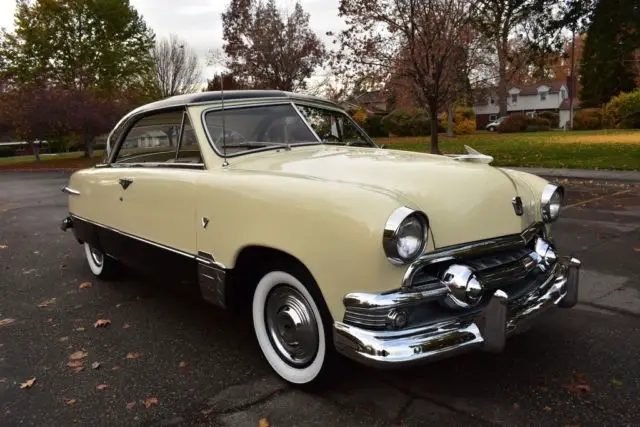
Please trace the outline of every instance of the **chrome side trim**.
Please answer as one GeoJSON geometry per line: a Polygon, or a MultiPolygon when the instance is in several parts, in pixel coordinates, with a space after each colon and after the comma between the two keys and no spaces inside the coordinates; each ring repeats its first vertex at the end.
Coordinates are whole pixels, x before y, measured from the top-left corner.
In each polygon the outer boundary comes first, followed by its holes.
{"type": "Polygon", "coordinates": [[[204,252],[198,252],[196,259],[198,263],[198,284],[203,298],[207,301],[222,308],[226,308],[226,276],[227,272],[223,265],[215,261],[212,255],[204,252]]]}
{"type": "Polygon", "coordinates": [[[130,238],[161,248],[189,258],[196,258],[195,255],[149,240],[131,234],[97,222],[81,217],[75,214],[71,214],[70,216],[75,219],[89,223],[94,225],[100,227],[104,228],[130,238]]]}
{"type": "Polygon", "coordinates": [[[402,289],[409,289],[417,271],[423,267],[439,262],[453,260],[463,258],[472,255],[479,255],[496,251],[517,248],[526,246],[538,233],[544,230],[544,223],[535,223],[520,233],[481,241],[446,247],[437,250],[423,255],[411,264],[405,273],[402,284],[402,289]]]}
{"type": "Polygon", "coordinates": [[[71,187],[67,186],[65,186],[61,191],[70,195],[78,196],[81,195],[80,191],[76,190],[71,187]]]}

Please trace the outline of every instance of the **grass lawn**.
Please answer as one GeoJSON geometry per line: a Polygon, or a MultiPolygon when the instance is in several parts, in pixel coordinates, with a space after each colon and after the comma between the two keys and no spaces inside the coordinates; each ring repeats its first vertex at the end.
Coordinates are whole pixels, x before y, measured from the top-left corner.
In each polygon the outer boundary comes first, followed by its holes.
{"type": "Polygon", "coordinates": [[[84,152],[75,152],[55,154],[41,154],[41,161],[37,162],[34,155],[0,158],[0,170],[5,169],[41,169],[52,168],[79,169],[93,166],[101,161],[103,157],[103,150],[94,151],[94,157],[90,159],[84,157],[84,152]]]}
{"type": "MultiPolygon", "coordinates": [[[[449,138],[440,134],[440,150],[445,154],[464,153],[464,145],[468,145],[476,150],[494,157],[493,165],[502,166],[599,169],[640,170],[640,131],[630,130],[605,130],[601,131],[580,131],[564,132],[560,131],[507,134],[485,132],[449,138]]],[[[428,137],[393,137],[391,138],[376,138],[377,144],[387,144],[388,148],[413,151],[428,152],[430,149],[428,137]]]]}

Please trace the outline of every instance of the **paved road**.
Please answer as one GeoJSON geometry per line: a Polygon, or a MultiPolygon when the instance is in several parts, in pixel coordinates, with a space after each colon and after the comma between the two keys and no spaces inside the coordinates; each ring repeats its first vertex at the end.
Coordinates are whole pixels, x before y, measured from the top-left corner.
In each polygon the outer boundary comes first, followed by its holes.
{"type": "Polygon", "coordinates": [[[0,319],[14,319],[13,323],[0,324],[0,424],[49,426],[94,425],[203,425],[256,426],[263,416],[273,425],[370,425],[640,425],[640,185],[570,181],[564,184],[569,188],[568,208],[556,231],[561,249],[583,260],[581,303],[573,310],[558,310],[527,333],[511,339],[502,355],[470,354],[410,370],[382,372],[347,363],[335,385],[314,395],[286,386],[274,378],[254,342],[250,323],[144,279],[134,277],[122,282],[105,283],[93,280],[79,247],[68,233],[62,233],[57,227],[66,210],[66,198],[59,190],[66,181],[64,173],[0,173],[0,319]],[[70,354],[84,350],[83,370],[68,366],[70,354]],[[109,327],[97,329],[92,326],[97,319],[110,319],[109,327]],[[34,376],[37,382],[29,389],[20,389],[19,385],[34,376]],[[91,287],[80,289],[79,284],[91,280],[91,287]],[[47,307],[37,306],[55,297],[47,307]],[[99,369],[91,369],[92,362],[100,363],[99,369]],[[127,358],[128,353],[137,353],[137,358],[127,358]]]}

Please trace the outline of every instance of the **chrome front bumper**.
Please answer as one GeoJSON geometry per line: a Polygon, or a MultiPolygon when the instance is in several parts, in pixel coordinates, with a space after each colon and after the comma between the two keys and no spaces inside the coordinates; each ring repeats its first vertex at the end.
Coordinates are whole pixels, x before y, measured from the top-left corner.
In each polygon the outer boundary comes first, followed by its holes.
{"type": "Polygon", "coordinates": [[[573,307],[577,303],[578,295],[580,260],[561,256],[547,279],[528,294],[518,299],[523,302],[515,308],[507,307],[507,294],[500,290],[495,291],[489,302],[482,311],[471,319],[467,319],[462,315],[448,321],[404,330],[369,330],[349,325],[338,321],[334,322],[334,343],[337,350],[344,355],[359,362],[379,368],[404,366],[444,358],[474,349],[495,352],[502,351],[507,336],[526,329],[532,319],[548,309],[557,306],[565,308],[573,307]]]}

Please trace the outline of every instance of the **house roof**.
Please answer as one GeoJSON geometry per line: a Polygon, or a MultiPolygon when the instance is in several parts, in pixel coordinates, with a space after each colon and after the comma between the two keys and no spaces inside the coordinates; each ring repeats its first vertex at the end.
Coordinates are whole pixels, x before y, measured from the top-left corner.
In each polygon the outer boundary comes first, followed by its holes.
{"type": "Polygon", "coordinates": [[[373,91],[364,92],[355,96],[349,97],[344,103],[349,105],[360,106],[371,112],[381,112],[385,111],[372,104],[387,104],[387,98],[383,90],[375,90],[373,91]]]}
{"type": "MultiPolygon", "coordinates": [[[[542,81],[534,84],[526,85],[507,85],[507,92],[514,88],[519,88],[519,96],[529,96],[538,94],[538,88],[541,86],[547,86],[550,88],[549,93],[556,93],[560,92],[561,88],[567,84],[564,80],[552,80],[548,81],[542,81]]],[[[487,105],[489,96],[491,95],[496,97],[498,87],[490,87],[477,90],[474,94],[474,105],[487,105]]]]}
{"type": "MultiPolygon", "coordinates": [[[[570,99],[568,98],[563,100],[559,107],[560,110],[569,110],[570,108],[570,99]]],[[[580,100],[578,99],[574,99],[573,102],[573,108],[575,109],[579,109],[581,104],[580,100]]]]}

